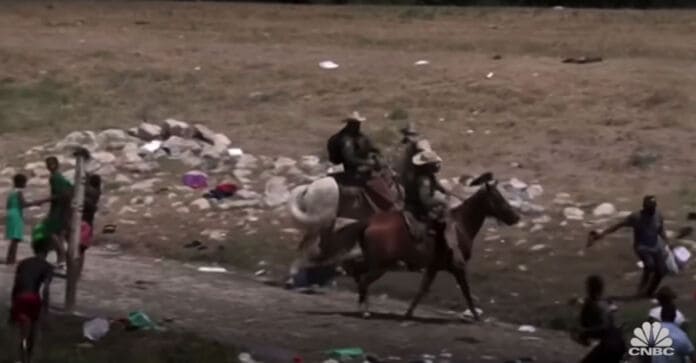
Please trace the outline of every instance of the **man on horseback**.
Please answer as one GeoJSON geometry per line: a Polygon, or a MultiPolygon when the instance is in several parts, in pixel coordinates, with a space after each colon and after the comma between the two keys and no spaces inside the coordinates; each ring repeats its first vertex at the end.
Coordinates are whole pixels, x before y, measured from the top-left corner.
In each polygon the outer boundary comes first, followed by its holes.
{"type": "Polygon", "coordinates": [[[415,174],[413,179],[406,187],[406,209],[417,219],[426,224],[429,234],[442,239],[445,225],[445,213],[447,209],[447,203],[446,199],[438,196],[435,192],[439,192],[446,196],[450,194],[440,183],[436,175],[440,169],[442,160],[436,153],[431,150],[426,150],[420,152],[413,156],[412,161],[415,174]]]}
{"type": "Polygon", "coordinates": [[[327,145],[330,161],[334,164],[343,164],[344,172],[339,176],[337,176],[337,180],[341,185],[359,186],[363,187],[370,178],[373,171],[377,170],[380,152],[366,135],[361,132],[361,125],[366,119],[355,112],[343,121],[346,123],[344,128],[330,138],[327,145]]]}

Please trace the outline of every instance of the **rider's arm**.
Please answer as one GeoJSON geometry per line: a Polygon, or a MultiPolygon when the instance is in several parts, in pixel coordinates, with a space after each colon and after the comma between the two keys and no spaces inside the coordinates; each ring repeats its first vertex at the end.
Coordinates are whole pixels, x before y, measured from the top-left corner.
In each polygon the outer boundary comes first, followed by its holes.
{"type": "Polygon", "coordinates": [[[431,182],[430,178],[425,178],[421,177],[419,181],[418,194],[419,192],[419,198],[421,202],[424,205],[429,208],[440,204],[435,198],[431,190],[431,182]]]}

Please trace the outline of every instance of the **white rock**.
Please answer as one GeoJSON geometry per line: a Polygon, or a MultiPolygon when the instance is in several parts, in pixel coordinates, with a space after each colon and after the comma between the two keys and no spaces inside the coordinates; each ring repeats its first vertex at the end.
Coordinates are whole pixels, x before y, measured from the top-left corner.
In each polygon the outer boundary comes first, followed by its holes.
{"type": "Polygon", "coordinates": [[[155,185],[161,182],[161,179],[157,178],[151,178],[153,179],[149,179],[138,182],[135,183],[130,186],[130,190],[133,191],[154,192],[154,189],[155,185]]]}
{"type": "Polygon", "coordinates": [[[195,131],[188,123],[171,118],[169,118],[164,121],[162,129],[162,134],[168,137],[172,136],[176,136],[184,138],[192,138],[195,131]]]}
{"type": "Polygon", "coordinates": [[[0,176],[7,176],[11,177],[17,173],[16,169],[12,167],[6,167],[8,168],[4,168],[1,172],[0,170],[0,176]]]}
{"type": "Polygon", "coordinates": [[[116,161],[116,156],[113,154],[109,152],[105,151],[99,151],[91,154],[92,159],[97,162],[101,164],[107,164],[112,163],[116,161]]]}
{"type": "Polygon", "coordinates": [[[163,142],[162,147],[169,151],[169,154],[173,157],[178,157],[182,156],[185,152],[198,152],[202,149],[202,145],[195,140],[185,139],[178,136],[170,136],[167,140],[163,142]]]}
{"type": "Polygon", "coordinates": [[[584,211],[576,207],[568,207],[564,208],[563,213],[566,219],[573,220],[583,220],[584,218],[584,211]]]}
{"type": "Polygon", "coordinates": [[[115,176],[114,181],[119,184],[130,184],[132,183],[132,179],[129,177],[123,174],[119,174],[115,176]]]}
{"type": "Polygon", "coordinates": [[[542,230],[543,228],[543,226],[539,224],[535,224],[530,230],[531,233],[534,233],[542,230]]]}
{"type": "Polygon", "coordinates": [[[47,178],[38,178],[34,177],[36,178],[29,178],[28,182],[27,183],[28,186],[33,186],[37,187],[41,186],[41,187],[50,185],[49,184],[49,182],[47,178]]]}
{"type": "Polygon", "coordinates": [[[67,135],[64,139],[60,141],[55,145],[56,149],[63,151],[68,151],[81,146],[90,149],[96,147],[96,136],[93,132],[81,131],[75,131],[67,135]]]}
{"type": "Polygon", "coordinates": [[[143,204],[148,205],[150,205],[154,203],[154,197],[152,196],[146,196],[143,200],[143,204]]]}
{"type": "Polygon", "coordinates": [[[137,143],[128,143],[124,145],[122,150],[123,162],[128,163],[138,163],[143,161],[143,160],[139,153],[139,149],[137,143]]]}
{"type": "Polygon", "coordinates": [[[527,188],[528,185],[522,181],[518,179],[513,177],[509,182],[510,186],[514,188],[515,189],[522,190],[526,188],[527,188]]]}
{"type": "Polygon", "coordinates": [[[277,158],[276,158],[274,162],[274,169],[276,172],[280,172],[296,165],[296,161],[292,159],[287,157],[282,156],[277,158]]]}
{"type": "Polygon", "coordinates": [[[196,168],[200,167],[203,163],[203,159],[200,158],[194,155],[192,151],[187,151],[184,153],[179,157],[181,162],[185,165],[192,168],[196,168]]]}
{"type": "Polygon", "coordinates": [[[518,265],[518,270],[523,271],[521,272],[525,272],[528,271],[528,267],[527,269],[526,265],[518,265]]]}
{"type": "Polygon", "coordinates": [[[630,211],[621,211],[616,214],[616,217],[621,218],[625,218],[629,216],[632,212],[630,211]]]}
{"type": "Polygon", "coordinates": [[[254,169],[257,167],[258,159],[254,156],[250,154],[244,154],[235,159],[237,160],[235,166],[236,168],[241,169],[254,169]]]}
{"type": "Polygon", "coordinates": [[[532,220],[533,223],[538,224],[545,224],[551,222],[551,217],[547,215],[543,215],[540,217],[536,218],[532,220]]]}
{"type": "Polygon", "coordinates": [[[242,183],[246,184],[251,182],[251,180],[247,178],[247,177],[251,175],[251,171],[246,169],[237,169],[232,172],[235,178],[235,179],[242,183]]]}
{"type": "Polygon", "coordinates": [[[129,213],[136,213],[138,212],[137,209],[133,208],[129,206],[123,206],[118,213],[120,215],[126,214],[129,213]]]}
{"type": "Polygon", "coordinates": [[[258,206],[262,202],[259,200],[226,200],[217,204],[217,208],[224,210],[236,208],[245,208],[258,206]]]}
{"type": "Polygon", "coordinates": [[[212,144],[216,134],[215,132],[206,126],[201,124],[196,124],[192,127],[194,128],[195,137],[212,144]]]}
{"type": "Polygon", "coordinates": [[[603,203],[599,205],[593,210],[593,215],[597,217],[604,216],[611,216],[615,214],[616,214],[616,209],[613,204],[609,203],[603,203]]]}
{"type": "Polygon", "coordinates": [[[96,138],[96,142],[101,149],[110,150],[118,150],[123,148],[127,143],[137,141],[132,136],[128,135],[125,130],[115,129],[107,129],[97,134],[96,138]]]}
{"type": "Polygon", "coordinates": [[[216,148],[220,148],[224,150],[226,150],[232,144],[230,140],[226,135],[221,133],[216,133],[213,138],[212,143],[216,148]]]}
{"type": "Polygon", "coordinates": [[[202,150],[200,156],[203,158],[218,160],[222,158],[225,154],[227,149],[226,147],[222,147],[215,145],[205,145],[202,150]]]}
{"type": "Polygon", "coordinates": [[[529,186],[526,190],[527,194],[530,199],[534,199],[542,195],[543,193],[543,187],[538,184],[534,184],[529,186]]]}
{"type": "Polygon", "coordinates": [[[275,207],[280,205],[286,203],[289,198],[290,193],[286,184],[286,179],[283,177],[272,177],[266,182],[265,191],[265,196],[264,201],[267,206],[271,207],[275,207]]]}
{"type": "Polygon", "coordinates": [[[235,194],[235,197],[248,200],[255,199],[260,199],[261,195],[257,192],[245,189],[240,189],[242,190],[238,190],[235,194]]]}
{"type": "Polygon", "coordinates": [[[120,200],[121,199],[117,196],[112,196],[108,198],[106,203],[106,207],[109,208],[114,204],[120,200]]]}
{"type": "Polygon", "coordinates": [[[547,246],[543,244],[536,244],[530,248],[530,251],[539,251],[545,249],[546,249],[547,246]]]}
{"type": "Polygon", "coordinates": [[[88,168],[87,167],[87,172],[91,173],[95,173],[100,175],[103,176],[107,176],[112,175],[117,173],[117,170],[115,166],[111,164],[106,164],[108,165],[103,165],[98,167],[96,170],[92,171],[88,168]]]}
{"type": "Polygon", "coordinates": [[[306,171],[312,172],[320,168],[321,167],[320,163],[320,159],[318,156],[312,155],[306,155],[301,157],[300,166],[306,171]]]}
{"type": "Polygon", "coordinates": [[[138,127],[137,134],[138,137],[146,141],[150,141],[156,139],[160,137],[162,133],[162,129],[160,126],[153,124],[144,122],[138,127]]]}
{"type": "Polygon", "coordinates": [[[196,208],[201,211],[203,210],[207,210],[211,208],[211,204],[210,203],[207,199],[203,198],[199,198],[191,202],[191,206],[196,208]]]}
{"type": "Polygon", "coordinates": [[[180,207],[176,209],[176,212],[182,214],[188,214],[190,212],[189,208],[185,207],[180,207]]]}

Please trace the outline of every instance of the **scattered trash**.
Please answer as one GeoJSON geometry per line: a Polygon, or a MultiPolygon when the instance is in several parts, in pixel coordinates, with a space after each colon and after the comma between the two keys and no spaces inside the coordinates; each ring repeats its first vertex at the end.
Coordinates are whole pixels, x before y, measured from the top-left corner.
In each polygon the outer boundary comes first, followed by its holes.
{"type": "Polygon", "coordinates": [[[691,256],[691,252],[686,248],[682,246],[678,246],[673,249],[672,252],[674,255],[676,262],[680,269],[684,269],[684,268],[688,262],[691,256]]]}
{"type": "Polygon", "coordinates": [[[224,273],[228,271],[225,268],[221,267],[208,267],[202,266],[204,267],[199,267],[197,270],[201,272],[221,273],[224,273]]]}
{"type": "Polygon", "coordinates": [[[141,146],[141,149],[150,153],[153,153],[161,148],[162,144],[162,140],[153,140],[141,146]]]}
{"type": "Polygon", "coordinates": [[[489,72],[486,76],[487,79],[491,79],[494,75],[494,72],[489,72]]]}
{"type": "Polygon", "coordinates": [[[229,148],[227,151],[228,155],[232,157],[238,157],[243,155],[244,154],[241,148],[229,148]]]}
{"type": "Polygon", "coordinates": [[[342,361],[346,359],[360,358],[364,356],[365,352],[360,348],[356,347],[354,348],[344,348],[334,349],[327,352],[330,357],[342,361]]]}
{"type": "Polygon", "coordinates": [[[130,313],[127,319],[130,328],[142,330],[148,330],[157,328],[156,324],[150,319],[148,315],[141,311],[136,311],[130,313]]]}
{"type": "Polygon", "coordinates": [[[186,248],[196,248],[202,245],[202,242],[198,241],[199,240],[195,240],[189,243],[184,245],[183,247],[186,248]]]}
{"type": "Polygon", "coordinates": [[[519,332],[531,333],[535,333],[536,332],[536,328],[534,326],[528,325],[521,325],[518,329],[519,332]]]}
{"type": "Polygon", "coordinates": [[[109,331],[110,325],[109,321],[103,318],[96,318],[83,323],[83,336],[91,341],[97,341],[104,337],[109,331]]]}
{"type": "Polygon", "coordinates": [[[591,57],[584,56],[580,57],[573,57],[565,58],[562,63],[583,64],[592,63],[596,62],[600,62],[603,60],[602,57],[591,57]]]}
{"type": "Polygon", "coordinates": [[[234,196],[238,189],[237,185],[230,183],[224,183],[218,185],[213,189],[204,195],[204,198],[220,200],[230,197],[234,196]]]}
{"type": "Polygon", "coordinates": [[[252,358],[251,354],[243,352],[238,355],[238,359],[240,363],[257,363],[257,361],[252,358]]]}
{"type": "Polygon", "coordinates": [[[182,178],[182,183],[187,186],[194,189],[198,189],[203,188],[208,186],[208,177],[205,173],[197,171],[191,171],[184,174],[182,178]]]}
{"type": "Polygon", "coordinates": [[[336,63],[332,61],[323,61],[319,63],[319,66],[323,69],[335,69],[339,67],[340,66],[336,63]]]}
{"type": "Polygon", "coordinates": [[[102,232],[104,234],[112,234],[116,232],[117,226],[113,224],[108,224],[103,227],[102,232]]]}
{"type": "Polygon", "coordinates": [[[427,65],[431,63],[427,60],[419,60],[417,61],[413,64],[417,66],[422,65],[427,65]]]}
{"type": "Polygon", "coordinates": [[[253,274],[256,276],[260,276],[266,274],[266,269],[261,269],[257,271],[253,274]]]}

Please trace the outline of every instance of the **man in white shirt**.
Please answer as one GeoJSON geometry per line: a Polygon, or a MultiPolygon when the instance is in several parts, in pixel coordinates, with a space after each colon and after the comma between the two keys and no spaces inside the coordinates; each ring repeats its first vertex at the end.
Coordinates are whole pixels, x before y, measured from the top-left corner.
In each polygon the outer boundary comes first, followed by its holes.
{"type": "Polygon", "coordinates": [[[694,347],[686,333],[674,322],[676,317],[676,308],[673,304],[669,304],[662,307],[661,315],[662,327],[669,331],[669,336],[672,340],[672,347],[674,350],[674,355],[669,356],[665,355],[655,356],[652,357],[651,363],[696,363],[696,356],[694,347]]]}

